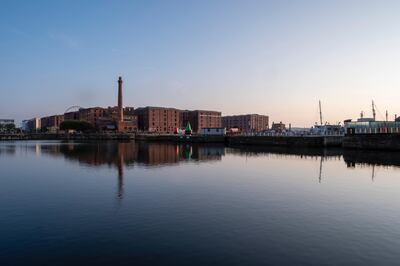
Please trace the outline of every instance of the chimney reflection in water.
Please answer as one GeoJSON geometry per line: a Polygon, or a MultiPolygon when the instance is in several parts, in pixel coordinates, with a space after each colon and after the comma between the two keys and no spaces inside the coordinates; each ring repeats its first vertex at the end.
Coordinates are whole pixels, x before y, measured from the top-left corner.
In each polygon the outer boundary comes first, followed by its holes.
{"type": "Polygon", "coordinates": [[[123,187],[124,165],[124,154],[125,148],[124,144],[120,143],[118,145],[118,156],[117,164],[118,172],[118,193],[117,195],[118,199],[122,199],[123,197],[123,187]]]}

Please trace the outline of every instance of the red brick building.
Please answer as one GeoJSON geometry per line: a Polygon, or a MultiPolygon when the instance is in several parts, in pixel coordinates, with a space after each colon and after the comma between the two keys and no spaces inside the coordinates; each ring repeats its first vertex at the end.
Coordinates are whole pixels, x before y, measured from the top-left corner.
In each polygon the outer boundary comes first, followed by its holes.
{"type": "Polygon", "coordinates": [[[193,132],[199,133],[202,128],[221,128],[222,124],[221,116],[221,112],[216,111],[200,110],[188,111],[190,110],[186,110],[181,112],[181,127],[185,127],[188,122],[190,122],[191,126],[192,126],[193,132]]]}
{"type": "Polygon", "coordinates": [[[136,131],[138,127],[138,122],[137,115],[134,114],[134,107],[127,107],[123,108],[123,116],[124,120],[122,125],[119,120],[119,111],[118,107],[110,107],[106,108],[98,107],[92,107],[90,108],[82,108],[75,112],[69,112],[64,114],[65,120],[77,120],[86,121],[90,123],[96,127],[96,129],[101,130],[121,129],[123,131],[127,131],[129,132],[136,131]]]}
{"type": "Polygon", "coordinates": [[[40,119],[41,131],[44,132],[55,132],[59,130],[60,125],[64,120],[64,116],[62,115],[54,115],[52,116],[44,117],[40,119]]]}
{"type": "Polygon", "coordinates": [[[80,119],[79,116],[79,111],[74,111],[70,112],[64,113],[64,121],[78,120],[80,119]]]}
{"type": "Polygon", "coordinates": [[[116,130],[120,132],[131,132],[139,129],[143,131],[159,133],[175,133],[178,128],[185,127],[189,121],[194,132],[199,133],[204,128],[221,128],[222,124],[221,116],[221,112],[204,110],[182,111],[174,108],[156,107],[147,107],[135,109],[132,107],[123,107],[123,95],[122,86],[123,82],[121,77],[118,78],[118,106],[105,108],[100,107],[82,108],[77,111],[65,113],[64,116],[54,116],[43,119],[42,128],[50,128],[58,130],[62,121],[67,120],[79,120],[86,121],[94,125],[97,130],[116,130]]]}
{"type": "Polygon", "coordinates": [[[146,107],[142,108],[135,109],[135,113],[138,117],[138,121],[139,129],[143,131],[153,132],[158,133],[175,133],[176,129],[180,127],[181,123],[180,119],[181,115],[181,111],[177,109],[173,108],[157,107],[146,107]]]}
{"type": "Polygon", "coordinates": [[[120,132],[132,132],[138,130],[138,120],[137,116],[133,107],[123,107],[122,86],[122,79],[123,78],[119,77],[118,82],[118,106],[105,108],[100,107],[82,108],[75,112],[69,112],[64,114],[66,120],[77,120],[86,121],[92,124],[98,130],[116,130],[120,132]]]}
{"type": "Polygon", "coordinates": [[[106,109],[99,107],[93,107],[89,108],[83,108],[79,110],[79,120],[88,122],[95,126],[99,125],[98,124],[99,118],[106,117],[107,115],[107,109],[106,109]]]}
{"type": "Polygon", "coordinates": [[[240,115],[226,116],[222,117],[222,126],[229,130],[229,129],[234,128],[238,128],[242,132],[258,132],[266,130],[269,128],[269,117],[265,115],[251,114],[248,114],[244,115],[240,115]]]}

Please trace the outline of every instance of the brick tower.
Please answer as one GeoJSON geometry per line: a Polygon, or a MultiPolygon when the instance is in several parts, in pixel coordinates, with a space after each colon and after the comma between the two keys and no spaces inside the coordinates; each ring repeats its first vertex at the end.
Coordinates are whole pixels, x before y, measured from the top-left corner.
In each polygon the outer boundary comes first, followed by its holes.
{"type": "Polygon", "coordinates": [[[118,82],[118,110],[119,122],[123,122],[124,121],[123,106],[123,99],[122,90],[122,86],[123,80],[122,82],[122,77],[119,77],[118,82]]]}

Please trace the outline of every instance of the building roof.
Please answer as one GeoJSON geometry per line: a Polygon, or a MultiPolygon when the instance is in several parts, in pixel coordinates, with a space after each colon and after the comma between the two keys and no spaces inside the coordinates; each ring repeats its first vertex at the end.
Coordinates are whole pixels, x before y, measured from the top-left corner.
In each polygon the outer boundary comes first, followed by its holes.
{"type": "Polygon", "coordinates": [[[153,106],[147,106],[145,107],[139,107],[135,109],[137,110],[141,110],[150,108],[159,109],[165,109],[176,110],[180,111],[180,109],[175,108],[171,107],[167,107],[153,106]]]}
{"type": "Polygon", "coordinates": [[[232,115],[222,116],[223,118],[228,117],[226,118],[232,117],[236,117],[251,116],[258,116],[269,117],[268,115],[254,114],[240,114],[238,115],[232,115]]]}

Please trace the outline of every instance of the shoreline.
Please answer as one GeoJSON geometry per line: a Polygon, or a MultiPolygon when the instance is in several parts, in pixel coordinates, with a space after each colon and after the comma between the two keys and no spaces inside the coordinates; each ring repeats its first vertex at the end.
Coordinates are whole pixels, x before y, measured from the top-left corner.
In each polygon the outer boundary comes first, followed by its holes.
{"type": "Polygon", "coordinates": [[[49,140],[74,141],[133,141],[162,142],[185,143],[206,143],[223,144],[236,146],[283,147],[294,148],[298,147],[311,148],[328,148],[332,147],[347,149],[394,151],[400,151],[400,134],[378,134],[370,135],[366,134],[360,135],[334,136],[244,136],[240,135],[230,136],[217,136],[197,135],[185,136],[169,134],[117,133],[104,133],[74,134],[70,135],[66,134],[48,133],[37,133],[35,134],[18,134],[0,135],[0,141],[49,140]]]}

